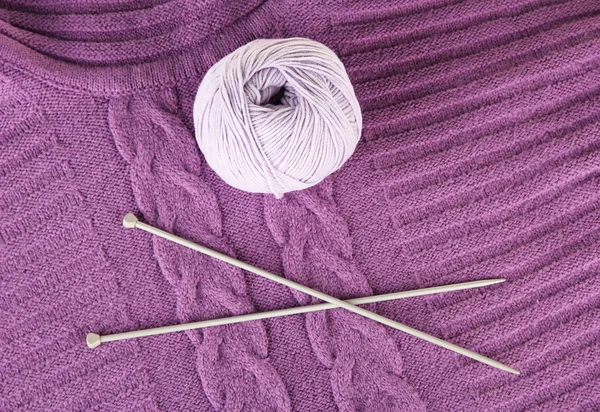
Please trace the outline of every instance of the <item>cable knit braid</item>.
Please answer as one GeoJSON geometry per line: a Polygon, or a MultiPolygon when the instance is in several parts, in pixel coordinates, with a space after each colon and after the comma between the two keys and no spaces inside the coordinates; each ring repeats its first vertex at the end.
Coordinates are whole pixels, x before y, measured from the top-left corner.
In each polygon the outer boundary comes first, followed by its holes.
{"type": "MultiPolygon", "coordinates": [[[[305,320],[310,342],[319,360],[331,370],[331,383],[335,401],[341,411],[412,411],[425,409],[418,395],[402,376],[403,362],[396,344],[383,326],[346,311],[338,309],[307,314],[305,320]]],[[[272,196],[264,196],[264,206],[267,223],[276,241],[282,248],[282,257],[285,274],[288,278],[340,298],[370,295],[372,291],[366,279],[353,262],[351,240],[346,223],[337,212],[333,199],[331,179],[327,179],[319,185],[312,188],[287,194],[283,199],[277,200],[272,196]]],[[[298,302],[303,305],[316,301],[307,295],[292,291],[298,302]]]]}
{"type": "MultiPolygon", "coordinates": [[[[201,168],[202,161],[194,139],[177,115],[177,98],[173,92],[165,90],[141,96],[112,98],[109,102],[109,125],[119,151],[130,167],[131,182],[136,201],[146,221],[163,229],[230,255],[234,253],[222,235],[222,217],[215,195],[203,178],[201,168]]],[[[267,359],[268,342],[263,322],[256,321],[186,333],[195,347],[197,355],[197,370],[209,401],[217,410],[290,411],[290,400],[281,378],[267,359]]],[[[173,288],[177,302],[177,313],[182,322],[236,315],[253,312],[253,307],[248,297],[244,276],[241,270],[155,237],[153,241],[154,251],[163,274],[173,288]]]]}

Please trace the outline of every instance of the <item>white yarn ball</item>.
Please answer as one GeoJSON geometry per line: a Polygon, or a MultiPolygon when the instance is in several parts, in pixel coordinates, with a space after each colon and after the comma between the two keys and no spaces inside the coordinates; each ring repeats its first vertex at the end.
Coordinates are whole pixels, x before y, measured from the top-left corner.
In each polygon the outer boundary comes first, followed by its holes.
{"type": "Polygon", "coordinates": [[[254,193],[272,193],[279,197],[287,192],[304,189],[317,184],[342,166],[356,148],[362,130],[362,116],[353,88],[343,65],[334,52],[321,43],[303,38],[284,39],[259,39],[242,46],[215,64],[206,74],[198,90],[194,105],[194,120],[197,142],[208,163],[223,180],[235,188],[254,193]]]}

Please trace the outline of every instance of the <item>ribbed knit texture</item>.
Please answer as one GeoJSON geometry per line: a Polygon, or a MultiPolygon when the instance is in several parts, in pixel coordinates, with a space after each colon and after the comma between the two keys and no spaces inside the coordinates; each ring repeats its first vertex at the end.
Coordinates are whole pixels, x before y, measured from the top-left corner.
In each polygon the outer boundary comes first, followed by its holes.
{"type": "Polygon", "coordinates": [[[596,0],[452,0],[374,1],[324,0],[314,2],[209,0],[72,2],[0,0],[0,411],[26,410],[287,411],[594,411],[600,408],[600,6],[596,0]],[[354,155],[342,169],[314,188],[286,195],[283,199],[241,192],[224,184],[205,163],[193,137],[192,108],[197,87],[211,64],[254,38],[310,37],[331,47],[345,63],[363,111],[363,137],[354,155]],[[140,232],[123,230],[120,219],[130,210],[147,222],[342,299],[490,277],[507,277],[507,283],[491,287],[371,305],[371,310],[509,364],[522,372],[517,378],[341,310],[337,310],[105,344],[91,351],[85,344],[86,332],[110,333],[312,303],[311,298],[140,232]]]}

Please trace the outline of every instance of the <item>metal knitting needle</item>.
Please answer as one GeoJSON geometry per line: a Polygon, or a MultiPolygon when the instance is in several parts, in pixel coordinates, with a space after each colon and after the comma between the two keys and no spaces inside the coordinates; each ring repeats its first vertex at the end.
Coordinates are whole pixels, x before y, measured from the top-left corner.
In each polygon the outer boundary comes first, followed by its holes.
{"type": "MultiPolygon", "coordinates": [[[[93,333],[88,334],[87,341],[89,347],[93,349],[102,343],[163,334],[210,327],[264,319],[319,311],[337,308],[337,306],[330,303],[324,303],[257,313],[253,313],[229,317],[154,328],[101,336],[93,333]]],[[[426,288],[365,297],[346,300],[349,304],[356,305],[367,304],[446,292],[482,287],[503,282],[506,279],[487,279],[475,281],[426,288]]]]}
{"type": "Polygon", "coordinates": [[[501,363],[469,350],[420,331],[367,310],[313,289],[235,259],[229,256],[192,242],[147,224],[139,221],[133,214],[129,213],[124,217],[123,224],[125,228],[137,228],[217,259],[276,282],[312,296],[347,310],[424,340],[501,370],[518,375],[518,371],[501,363]]]}
{"type": "MultiPolygon", "coordinates": [[[[148,329],[101,336],[97,334],[91,333],[87,335],[87,343],[90,348],[94,348],[98,346],[102,343],[163,334],[188,330],[238,323],[248,321],[299,314],[337,308],[335,305],[328,303],[317,304],[258,313],[253,313],[229,317],[154,328],[148,329]]],[[[503,282],[506,279],[488,279],[475,281],[420,289],[351,299],[345,301],[354,305],[374,303],[406,298],[460,290],[482,287],[503,282]]]]}

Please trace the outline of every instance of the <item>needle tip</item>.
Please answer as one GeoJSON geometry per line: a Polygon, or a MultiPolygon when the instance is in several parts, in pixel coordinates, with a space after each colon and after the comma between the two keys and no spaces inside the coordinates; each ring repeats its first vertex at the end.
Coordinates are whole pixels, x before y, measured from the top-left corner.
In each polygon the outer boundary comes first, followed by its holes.
{"type": "Polygon", "coordinates": [[[125,215],[123,219],[123,226],[126,228],[135,228],[138,221],[138,220],[135,215],[131,214],[133,213],[129,213],[125,215]]]}
{"type": "Polygon", "coordinates": [[[89,333],[86,338],[86,342],[88,347],[91,349],[98,347],[101,343],[101,339],[100,335],[93,333],[89,333]]]}
{"type": "Polygon", "coordinates": [[[515,375],[520,375],[520,371],[519,371],[508,366],[504,364],[499,363],[498,365],[495,365],[497,368],[515,375]]]}

